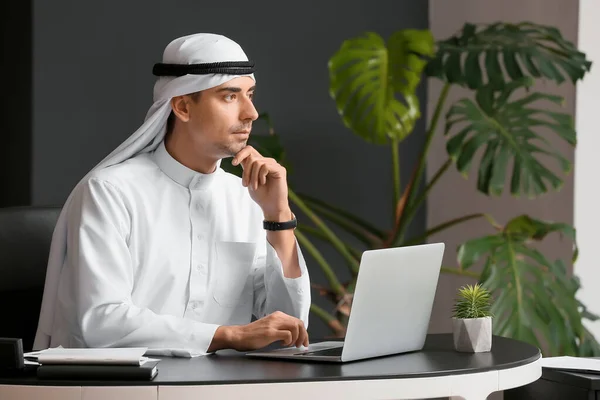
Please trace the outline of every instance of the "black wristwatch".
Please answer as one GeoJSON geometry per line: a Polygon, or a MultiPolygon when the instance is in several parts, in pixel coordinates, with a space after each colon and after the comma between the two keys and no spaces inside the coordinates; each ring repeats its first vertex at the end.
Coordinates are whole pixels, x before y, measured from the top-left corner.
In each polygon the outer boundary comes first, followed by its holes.
{"type": "Polygon", "coordinates": [[[274,231],[286,230],[291,229],[295,229],[297,226],[297,220],[294,214],[292,212],[292,220],[288,221],[281,222],[269,221],[264,220],[263,222],[263,226],[265,230],[274,231]]]}

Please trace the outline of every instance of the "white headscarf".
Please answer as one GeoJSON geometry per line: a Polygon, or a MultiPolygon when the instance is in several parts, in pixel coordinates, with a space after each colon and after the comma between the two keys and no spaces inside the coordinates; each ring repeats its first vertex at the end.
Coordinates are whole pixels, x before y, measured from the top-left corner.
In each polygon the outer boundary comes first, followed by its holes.
{"type": "MultiPolygon", "coordinates": [[[[171,111],[170,101],[172,97],[188,94],[215,87],[240,76],[249,76],[254,79],[254,74],[240,75],[216,74],[206,75],[185,75],[177,77],[160,77],[155,84],[153,97],[154,102],[147,114],[143,125],[97,165],[77,184],[80,185],[87,180],[93,171],[120,163],[141,153],[150,152],[157,148],[164,138],[166,131],[166,123],[171,111]]],[[[50,347],[59,281],[66,255],[67,237],[67,215],[74,189],[66,201],[63,207],[53,234],[46,275],[44,291],[38,326],[33,348],[37,350],[50,347]]],[[[183,37],[173,40],[165,49],[162,62],[168,64],[197,64],[236,61],[248,61],[246,54],[237,43],[221,35],[200,33],[183,37]]]]}

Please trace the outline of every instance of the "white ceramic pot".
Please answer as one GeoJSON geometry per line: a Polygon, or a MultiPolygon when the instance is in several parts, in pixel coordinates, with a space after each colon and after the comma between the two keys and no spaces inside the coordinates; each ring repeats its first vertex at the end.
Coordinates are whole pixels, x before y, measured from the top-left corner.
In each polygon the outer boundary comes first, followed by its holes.
{"type": "Polygon", "coordinates": [[[483,317],[481,318],[463,319],[453,318],[453,336],[455,349],[460,352],[487,352],[491,350],[492,340],[492,317],[483,317]]]}

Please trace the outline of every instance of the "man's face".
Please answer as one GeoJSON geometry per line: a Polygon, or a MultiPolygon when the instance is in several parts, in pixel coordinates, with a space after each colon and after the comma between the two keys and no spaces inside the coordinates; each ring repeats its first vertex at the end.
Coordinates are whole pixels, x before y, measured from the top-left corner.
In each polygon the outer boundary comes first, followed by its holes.
{"type": "Polygon", "coordinates": [[[233,156],[246,146],[252,126],[252,122],[259,118],[253,102],[255,83],[251,77],[238,77],[219,86],[202,91],[197,101],[191,101],[190,105],[188,126],[196,143],[213,157],[222,158],[233,156]]]}

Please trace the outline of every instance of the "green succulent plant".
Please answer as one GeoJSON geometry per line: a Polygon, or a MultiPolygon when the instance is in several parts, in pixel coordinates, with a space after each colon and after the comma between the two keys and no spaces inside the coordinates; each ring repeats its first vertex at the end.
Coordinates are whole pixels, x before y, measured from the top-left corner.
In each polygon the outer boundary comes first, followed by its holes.
{"type": "Polygon", "coordinates": [[[461,287],[458,291],[458,299],[457,299],[453,309],[454,317],[460,319],[468,319],[477,318],[492,317],[492,314],[490,310],[492,303],[490,292],[478,283],[474,285],[468,285],[461,287]]]}

